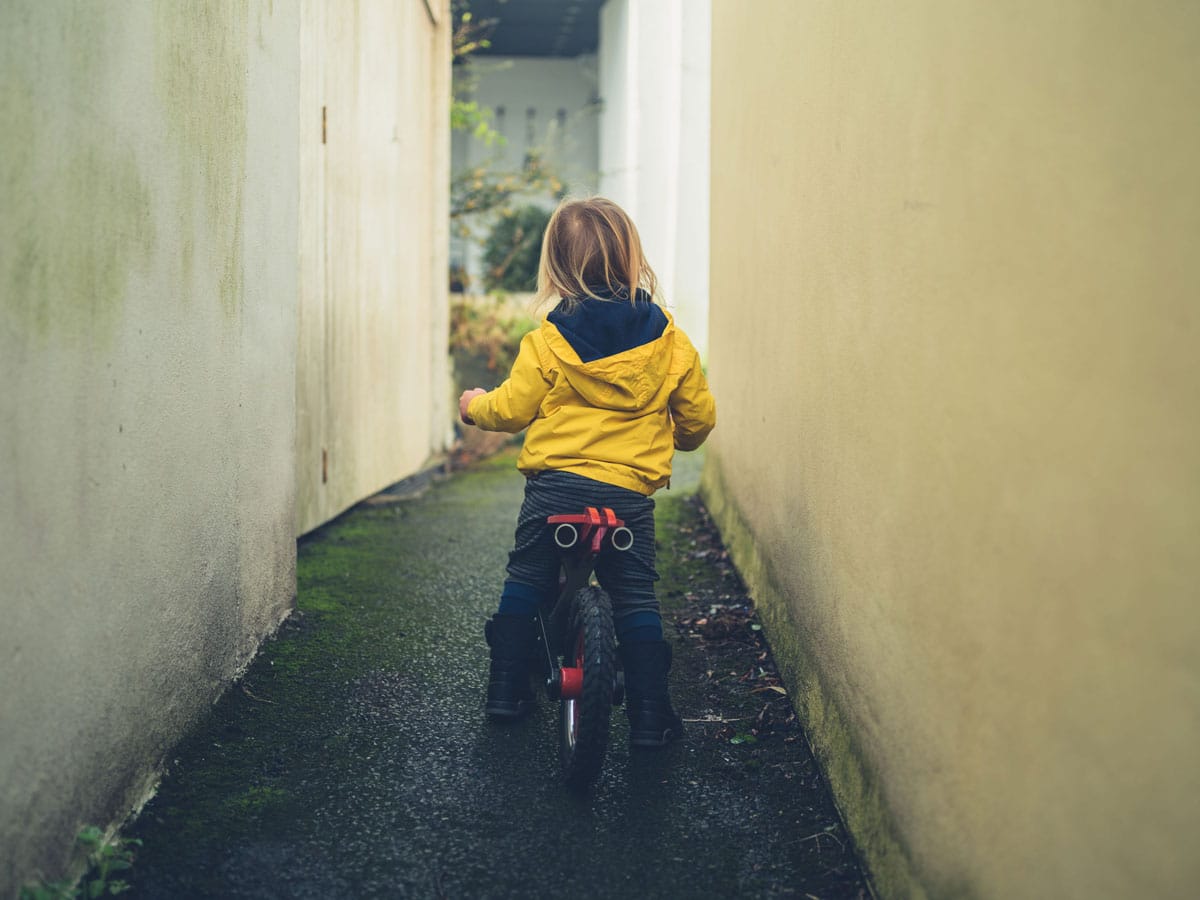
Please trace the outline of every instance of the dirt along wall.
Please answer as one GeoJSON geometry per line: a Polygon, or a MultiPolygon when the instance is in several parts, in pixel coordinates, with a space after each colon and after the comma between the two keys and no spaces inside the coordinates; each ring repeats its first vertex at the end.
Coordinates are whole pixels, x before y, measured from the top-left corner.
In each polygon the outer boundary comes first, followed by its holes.
{"type": "Polygon", "coordinates": [[[297,534],[305,533],[382,488],[414,473],[448,442],[452,404],[447,350],[448,320],[449,0],[374,0],[352,4],[330,4],[309,0],[301,5],[300,255],[301,259],[297,399],[297,534]]]}
{"type": "Polygon", "coordinates": [[[298,13],[288,4],[251,2],[104,4],[16,0],[0,7],[0,185],[0,380],[0,623],[0,896],[11,896],[26,878],[64,876],[80,825],[117,823],[147,794],[164,752],[212,701],[289,609],[294,593],[295,300],[297,292],[296,109],[298,101],[298,13]]]}
{"type": "Polygon", "coordinates": [[[1200,118],[1200,9],[1181,3],[958,4],[925,0],[895,8],[866,3],[713,3],[711,379],[721,407],[703,491],[755,592],[836,792],[885,897],[1189,897],[1199,877],[1200,785],[1194,754],[1200,744],[1199,559],[1200,357],[1195,351],[1200,280],[1200,118]]]}

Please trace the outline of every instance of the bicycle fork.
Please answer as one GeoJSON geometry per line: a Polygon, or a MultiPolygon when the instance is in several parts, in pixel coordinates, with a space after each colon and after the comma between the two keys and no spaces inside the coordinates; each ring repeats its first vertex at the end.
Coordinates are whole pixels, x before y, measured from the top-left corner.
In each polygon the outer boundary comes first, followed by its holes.
{"type": "Polygon", "coordinates": [[[579,589],[587,586],[592,569],[592,561],[576,557],[563,562],[566,576],[557,601],[549,615],[549,629],[540,609],[537,617],[547,661],[546,692],[551,700],[577,699],[582,691],[583,681],[583,669],[573,666],[562,666],[556,661],[563,653],[563,640],[568,630],[571,600],[579,589]],[[555,640],[550,640],[552,634],[555,640]]]}

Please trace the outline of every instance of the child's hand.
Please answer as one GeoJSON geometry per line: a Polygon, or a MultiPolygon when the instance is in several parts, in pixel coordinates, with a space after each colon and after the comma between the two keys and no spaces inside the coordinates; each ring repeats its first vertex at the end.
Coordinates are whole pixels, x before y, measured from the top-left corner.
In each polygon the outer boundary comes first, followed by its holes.
{"type": "Polygon", "coordinates": [[[467,415],[467,410],[470,403],[473,398],[487,393],[483,388],[476,388],[470,390],[464,391],[460,397],[459,404],[460,418],[465,424],[473,425],[476,423],[467,415]]]}

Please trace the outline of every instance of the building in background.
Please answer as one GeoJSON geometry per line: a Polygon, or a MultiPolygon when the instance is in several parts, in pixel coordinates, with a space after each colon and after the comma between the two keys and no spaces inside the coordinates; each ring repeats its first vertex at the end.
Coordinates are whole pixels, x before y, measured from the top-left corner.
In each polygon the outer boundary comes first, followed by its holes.
{"type": "MultiPolygon", "coordinates": [[[[599,121],[602,108],[597,71],[600,0],[573,0],[569,3],[547,3],[536,0],[474,0],[465,6],[476,21],[493,23],[485,31],[490,44],[456,65],[456,78],[469,83],[472,98],[490,114],[489,125],[495,139],[487,142],[464,130],[452,132],[451,171],[454,177],[482,169],[497,178],[510,174],[518,179],[532,153],[560,180],[558,185],[541,184],[513,198],[510,210],[529,204],[551,210],[556,202],[556,190],[574,195],[593,195],[599,188],[599,121]]],[[[476,214],[465,220],[469,234],[451,230],[450,265],[469,292],[483,292],[485,283],[484,245],[499,216],[495,214],[476,214]]]]}
{"type": "MultiPolygon", "coordinates": [[[[505,145],[488,147],[464,133],[454,134],[451,168],[457,173],[491,159],[504,169],[516,170],[530,149],[540,149],[561,174],[567,192],[574,195],[604,194],[624,206],[637,223],[648,256],[660,279],[663,300],[702,351],[707,342],[708,265],[708,214],[709,0],[566,0],[550,4],[536,0],[475,0],[469,7],[476,18],[498,20],[490,45],[470,62],[478,82],[477,100],[495,112],[494,127],[505,137],[505,145]]],[[[481,282],[482,270],[478,241],[452,237],[451,264],[464,267],[473,285],[481,282]]],[[[555,200],[546,192],[532,200],[550,207],[555,200]]]]}

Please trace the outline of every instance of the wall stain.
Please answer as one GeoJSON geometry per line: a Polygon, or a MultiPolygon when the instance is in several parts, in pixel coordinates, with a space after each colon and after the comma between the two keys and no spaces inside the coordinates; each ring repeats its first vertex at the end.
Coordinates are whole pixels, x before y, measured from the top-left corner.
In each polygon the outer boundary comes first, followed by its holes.
{"type": "Polygon", "coordinates": [[[7,300],[4,308],[19,332],[41,340],[85,340],[94,346],[108,343],[119,326],[130,274],[146,265],[156,243],[150,190],[139,171],[127,141],[104,115],[103,72],[110,64],[104,54],[106,25],[100,9],[74,8],[71,32],[90,35],[88,41],[75,41],[68,47],[39,32],[10,34],[0,58],[0,115],[6,125],[0,138],[0,183],[4,184],[6,213],[0,238],[0,278],[7,300]],[[68,110],[55,101],[62,96],[70,98],[68,110]]]}
{"type": "Polygon", "coordinates": [[[912,898],[916,900],[930,896],[971,897],[969,889],[960,884],[950,885],[949,890],[929,889],[917,869],[913,849],[905,843],[884,789],[884,784],[867,751],[831,690],[817,660],[821,658],[808,628],[796,618],[791,606],[795,594],[775,573],[773,565],[760,551],[761,544],[735,501],[722,472],[720,457],[709,456],[701,480],[700,493],[731,557],[749,589],[770,639],[776,662],[807,735],[825,773],[839,809],[877,885],[879,896],[912,898]]]}
{"type": "Polygon", "coordinates": [[[168,132],[176,144],[183,188],[184,262],[194,268],[183,273],[188,283],[197,264],[215,277],[218,297],[228,319],[239,317],[244,297],[244,269],[242,233],[242,200],[246,174],[247,127],[248,3],[244,0],[157,0],[154,6],[155,28],[155,85],[167,119],[168,132]],[[198,221],[196,209],[186,201],[194,196],[202,199],[203,221],[198,221]],[[204,259],[201,238],[212,236],[212,257],[204,259]]]}

